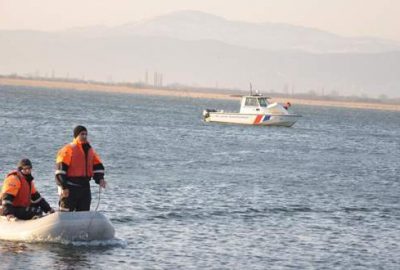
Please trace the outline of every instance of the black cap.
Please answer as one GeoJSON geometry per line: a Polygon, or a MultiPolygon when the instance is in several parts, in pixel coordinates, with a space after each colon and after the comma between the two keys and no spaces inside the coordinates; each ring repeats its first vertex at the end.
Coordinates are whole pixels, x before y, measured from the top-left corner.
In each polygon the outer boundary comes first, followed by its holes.
{"type": "Polygon", "coordinates": [[[73,131],[74,138],[76,138],[82,131],[86,131],[87,133],[87,131],[86,127],[79,125],[75,127],[73,131]]]}
{"type": "Polygon", "coordinates": [[[32,164],[30,160],[28,159],[23,159],[19,161],[17,167],[18,165],[18,168],[20,171],[23,167],[28,166],[32,168],[32,164]]]}

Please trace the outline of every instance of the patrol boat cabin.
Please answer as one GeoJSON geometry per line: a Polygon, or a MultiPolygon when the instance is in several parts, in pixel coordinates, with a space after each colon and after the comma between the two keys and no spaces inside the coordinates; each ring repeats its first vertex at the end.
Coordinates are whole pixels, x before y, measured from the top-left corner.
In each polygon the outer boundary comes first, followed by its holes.
{"type": "Polygon", "coordinates": [[[252,125],[275,126],[284,126],[289,127],[296,123],[296,121],[302,116],[290,112],[279,103],[270,103],[269,98],[256,93],[255,95],[243,96],[241,98],[240,112],[225,112],[222,110],[207,109],[203,111],[203,117],[204,121],[209,122],[240,124],[252,125]]]}

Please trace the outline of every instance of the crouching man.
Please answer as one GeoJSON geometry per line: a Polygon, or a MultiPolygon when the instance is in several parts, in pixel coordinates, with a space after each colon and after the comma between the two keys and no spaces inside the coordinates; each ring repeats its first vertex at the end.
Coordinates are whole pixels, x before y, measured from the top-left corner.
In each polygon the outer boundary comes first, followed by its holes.
{"type": "Polygon", "coordinates": [[[50,206],[45,199],[41,197],[40,193],[36,190],[31,172],[32,172],[32,162],[28,159],[22,159],[18,164],[18,169],[9,173],[6,177],[4,181],[1,193],[1,206],[0,214],[7,217],[8,219],[15,218],[25,220],[31,219],[35,216],[40,216],[43,212],[48,213],[52,213],[55,211],[50,206]]]}

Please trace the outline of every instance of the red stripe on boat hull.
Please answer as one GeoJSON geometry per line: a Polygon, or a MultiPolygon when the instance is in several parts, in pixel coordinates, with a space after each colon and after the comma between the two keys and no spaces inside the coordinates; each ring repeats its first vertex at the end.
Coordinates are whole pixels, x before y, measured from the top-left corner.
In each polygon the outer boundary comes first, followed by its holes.
{"type": "Polygon", "coordinates": [[[260,124],[261,121],[264,115],[257,115],[256,119],[254,120],[253,124],[256,124],[254,125],[260,124]]]}

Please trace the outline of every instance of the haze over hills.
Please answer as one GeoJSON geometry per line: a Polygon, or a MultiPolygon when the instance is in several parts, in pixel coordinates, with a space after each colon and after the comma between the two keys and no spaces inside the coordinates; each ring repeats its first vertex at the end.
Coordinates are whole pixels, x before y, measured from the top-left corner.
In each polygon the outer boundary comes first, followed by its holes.
{"type": "Polygon", "coordinates": [[[164,84],[177,83],[210,87],[218,87],[247,89],[250,81],[258,88],[264,90],[304,92],[313,91],[319,94],[339,93],[345,95],[365,95],[374,96],[385,95],[393,97],[400,97],[400,43],[376,38],[356,37],[344,37],[315,29],[289,25],[267,23],[259,24],[231,21],[209,14],[192,11],[181,11],[154,18],[150,20],[113,27],[104,27],[100,26],[67,30],[59,32],[19,31],[0,31],[0,74],[12,73],[64,77],[135,82],[139,80],[145,81],[145,73],[149,74],[148,82],[152,83],[153,72],[163,73],[164,84]]]}
{"type": "Polygon", "coordinates": [[[250,48],[269,50],[291,50],[308,52],[313,53],[346,53],[350,52],[361,53],[371,53],[400,50],[400,43],[383,39],[364,37],[344,37],[316,29],[286,24],[266,23],[261,24],[227,20],[221,17],[197,11],[179,11],[144,21],[132,23],[110,28],[99,26],[88,28],[69,29],[68,33],[83,34],[87,36],[98,37],[127,36],[138,36],[167,37],[190,41],[203,40],[211,40],[220,41],[228,44],[250,48]]]}

